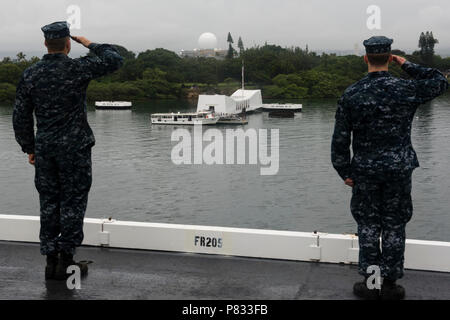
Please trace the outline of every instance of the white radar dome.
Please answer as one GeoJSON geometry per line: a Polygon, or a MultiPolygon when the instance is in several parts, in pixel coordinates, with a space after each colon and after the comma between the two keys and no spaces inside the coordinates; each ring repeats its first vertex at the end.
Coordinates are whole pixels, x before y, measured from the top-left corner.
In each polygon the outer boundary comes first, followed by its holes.
{"type": "Polygon", "coordinates": [[[217,37],[212,33],[207,32],[202,34],[201,34],[198,40],[198,44],[200,49],[215,49],[217,46],[217,37]]]}

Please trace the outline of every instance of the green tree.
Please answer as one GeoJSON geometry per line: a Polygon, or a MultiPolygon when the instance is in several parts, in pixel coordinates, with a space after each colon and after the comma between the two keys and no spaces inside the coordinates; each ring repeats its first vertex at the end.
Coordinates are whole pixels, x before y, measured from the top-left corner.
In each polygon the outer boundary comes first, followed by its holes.
{"type": "Polygon", "coordinates": [[[129,81],[138,79],[142,77],[143,70],[142,67],[142,63],[139,62],[141,61],[135,60],[125,60],[124,64],[123,64],[122,68],[119,69],[118,74],[118,80],[121,81],[129,81]]]}
{"type": "Polygon", "coordinates": [[[0,83],[8,83],[14,85],[16,85],[18,82],[22,73],[22,69],[16,64],[10,63],[6,64],[0,64],[0,83]]]}
{"type": "Polygon", "coordinates": [[[227,42],[231,44],[234,43],[233,39],[230,32],[229,31],[227,38],[227,42]]]}
{"type": "Polygon", "coordinates": [[[132,60],[136,58],[136,54],[133,52],[128,50],[124,47],[116,44],[114,46],[117,50],[120,55],[125,59],[123,60],[132,60]]]}
{"type": "Polygon", "coordinates": [[[244,47],[243,42],[241,37],[239,37],[238,42],[239,54],[241,55],[244,50],[244,47]]]}
{"type": "Polygon", "coordinates": [[[391,49],[391,54],[395,55],[399,55],[404,56],[406,55],[406,52],[403,51],[398,49],[393,49],[392,51],[391,49]]]}
{"type": "Polygon", "coordinates": [[[23,54],[23,52],[19,52],[16,56],[18,62],[21,62],[26,60],[26,56],[27,55],[23,54]]]}
{"type": "Polygon", "coordinates": [[[235,51],[231,44],[230,42],[228,50],[226,57],[229,59],[232,59],[234,57],[234,53],[235,51]]]}
{"type": "Polygon", "coordinates": [[[16,91],[16,87],[14,85],[7,83],[0,83],[0,102],[6,103],[10,103],[14,102],[15,98],[16,91]]]}
{"type": "Polygon", "coordinates": [[[228,50],[226,57],[228,59],[232,59],[234,57],[235,51],[232,45],[234,42],[230,32],[229,32],[227,37],[227,41],[229,45],[228,50]]]}
{"type": "Polygon", "coordinates": [[[274,86],[266,86],[266,94],[271,98],[301,99],[307,97],[308,93],[308,88],[301,86],[302,81],[301,77],[297,74],[291,74],[287,75],[280,75],[276,76],[273,80],[274,86]]]}
{"type": "Polygon", "coordinates": [[[165,72],[159,69],[160,68],[156,68],[152,69],[148,68],[143,72],[143,79],[146,80],[156,81],[165,80],[166,78],[167,72],[165,72]]]}
{"type": "Polygon", "coordinates": [[[420,55],[424,63],[428,65],[432,65],[433,63],[433,59],[435,51],[434,50],[435,44],[439,43],[438,39],[434,38],[433,33],[428,31],[425,33],[422,32],[419,38],[419,42],[418,45],[420,49],[420,55]]]}
{"type": "Polygon", "coordinates": [[[128,82],[115,82],[107,83],[96,81],[91,81],[87,91],[87,96],[88,100],[92,101],[99,100],[125,100],[140,99],[144,98],[144,94],[136,84],[128,82]]]}
{"type": "Polygon", "coordinates": [[[1,63],[3,64],[8,63],[12,63],[12,59],[9,57],[4,57],[1,63]]]}
{"type": "Polygon", "coordinates": [[[143,74],[143,80],[138,82],[138,85],[141,90],[145,92],[149,92],[149,98],[175,98],[179,94],[179,90],[178,90],[181,86],[171,83],[167,79],[167,73],[157,68],[152,69],[146,69],[143,74]]]}
{"type": "MultiPolygon", "coordinates": [[[[233,45],[233,40],[230,33],[228,58],[223,60],[203,57],[182,58],[174,52],[161,48],[143,51],[137,55],[123,47],[116,45],[118,52],[126,58],[123,67],[117,72],[91,82],[88,91],[88,100],[131,100],[180,98],[187,96],[194,97],[199,93],[211,93],[230,94],[238,87],[241,76],[242,60],[245,60],[246,82],[251,86],[263,89],[263,97],[300,99],[309,98],[336,98],[351,84],[363,77],[367,72],[367,66],[361,57],[355,55],[341,56],[334,54],[317,54],[305,48],[270,45],[255,46],[244,50],[241,36],[238,41],[239,59],[233,45]]],[[[23,53],[18,53],[17,59],[5,58],[0,62],[0,101],[5,102],[14,101],[15,86],[24,70],[39,59],[35,57],[27,59],[23,53]]],[[[410,55],[398,50],[392,53],[403,55],[410,61],[423,64],[430,54],[433,66],[443,71],[450,69],[450,58],[442,58],[434,53],[434,45],[438,43],[431,32],[424,32],[418,41],[424,47],[410,55]]],[[[406,77],[407,75],[397,65],[391,65],[390,72],[395,76],[406,77]]]]}

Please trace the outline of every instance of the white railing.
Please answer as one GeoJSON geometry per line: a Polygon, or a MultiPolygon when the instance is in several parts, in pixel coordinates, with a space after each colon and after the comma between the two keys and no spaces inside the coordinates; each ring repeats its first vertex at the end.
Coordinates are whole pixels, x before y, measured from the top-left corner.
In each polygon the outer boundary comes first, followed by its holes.
{"type": "MultiPolygon", "coordinates": [[[[358,262],[358,238],[353,235],[283,231],[220,227],[154,223],[108,220],[85,218],[84,223],[84,245],[97,246],[106,246],[120,248],[154,250],[262,258],[305,261],[312,261],[349,264],[358,262]]],[[[405,260],[405,268],[432,271],[450,272],[450,242],[411,240],[407,239],[406,243],[405,260]]],[[[38,216],[0,215],[0,240],[7,241],[38,242],[40,224],[38,216]]]]}

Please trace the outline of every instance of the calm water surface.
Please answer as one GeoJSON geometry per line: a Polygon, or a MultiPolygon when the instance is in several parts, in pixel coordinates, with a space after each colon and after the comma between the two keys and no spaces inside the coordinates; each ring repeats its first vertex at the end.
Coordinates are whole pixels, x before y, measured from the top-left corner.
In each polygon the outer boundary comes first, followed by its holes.
{"type": "MultiPolygon", "coordinates": [[[[86,217],[102,218],[107,217],[124,220],[305,231],[318,231],[334,233],[355,233],[356,226],[349,211],[351,190],[343,184],[330,164],[330,141],[334,124],[335,101],[303,102],[303,113],[292,119],[269,119],[267,113],[258,113],[250,116],[249,123],[245,128],[277,128],[280,134],[280,168],[278,174],[273,176],[261,176],[259,165],[174,165],[171,160],[171,150],[176,143],[171,141],[171,134],[175,126],[151,126],[150,114],[155,112],[195,110],[195,104],[184,101],[152,101],[136,104],[132,112],[94,111],[90,106],[89,119],[98,143],[93,150],[93,164],[94,180],[86,217]]],[[[414,215],[406,230],[408,238],[450,241],[450,94],[421,107],[417,113],[413,129],[413,140],[421,165],[414,173],[413,182],[414,215]]],[[[12,107],[4,105],[0,107],[0,214],[39,215],[38,195],[34,187],[34,170],[20,150],[14,139],[11,121],[12,107]]]]}

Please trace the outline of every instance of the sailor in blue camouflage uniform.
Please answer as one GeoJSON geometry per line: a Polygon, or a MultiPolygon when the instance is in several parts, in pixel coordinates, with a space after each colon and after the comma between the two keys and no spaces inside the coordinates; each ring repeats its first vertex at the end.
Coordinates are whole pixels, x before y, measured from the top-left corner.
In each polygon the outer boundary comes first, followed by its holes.
{"type": "Polygon", "coordinates": [[[95,143],[95,138],[87,120],[86,91],[90,80],[103,76],[116,70],[122,65],[123,59],[112,45],[92,43],[84,37],[71,37],[68,24],[64,22],[56,22],[42,27],[48,52],[40,61],[25,70],[17,87],[16,100],[13,115],[13,123],[16,139],[23,151],[29,155],[29,162],[35,165],[35,184],[40,196],[41,227],[40,231],[41,253],[47,256],[46,278],[55,278],[62,279],[66,277],[66,266],[72,264],[76,247],[81,245],[83,238],[83,221],[88,200],[88,193],[92,184],[91,149],[95,143]],[[90,49],[94,55],[71,60],[67,55],[71,48],[70,38],[90,49]],[[33,111],[35,115],[37,131],[35,137],[33,111]]]}
{"type": "Polygon", "coordinates": [[[357,296],[365,298],[402,299],[405,293],[404,288],[394,282],[403,276],[403,270],[405,243],[405,227],[414,212],[411,197],[411,176],[414,169],[418,167],[419,163],[411,142],[411,129],[415,112],[420,105],[429,101],[445,92],[448,87],[448,82],[442,73],[435,69],[422,67],[390,53],[393,40],[378,35],[363,42],[366,49],[365,60],[369,68],[369,73],[359,81],[347,88],[338,102],[331,148],[332,164],[346,184],[352,187],[351,212],[358,225],[359,250],[359,273],[368,279],[367,268],[372,265],[379,266],[383,280],[381,291],[368,289],[365,281],[354,284],[354,292],[357,296]],[[412,79],[408,80],[392,77],[388,71],[388,64],[394,60],[412,79]],[[350,144],[352,146],[353,156],[351,159],[350,144]],[[380,249],[380,235],[382,240],[380,249]]]}

